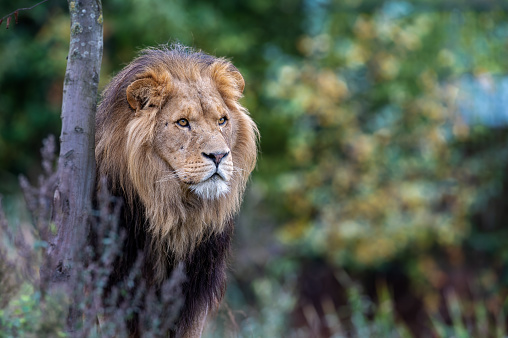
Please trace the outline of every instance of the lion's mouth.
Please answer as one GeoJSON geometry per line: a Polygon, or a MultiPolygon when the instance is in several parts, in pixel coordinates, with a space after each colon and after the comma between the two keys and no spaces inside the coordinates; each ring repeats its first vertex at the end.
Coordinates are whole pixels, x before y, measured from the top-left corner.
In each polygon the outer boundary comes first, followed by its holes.
{"type": "Polygon", "coordinates": [[[208,177],[197,184],[194,184],[190,187],[192,191],[203,198],[208,199],[216,199],[228,193],[229,189],[227,182],[219,172],[215,172],[208,177]]]}
{"type": "Polygon", "coordinates": [[[203,182],[208,181],[213,182],[217,182],[215,181],[221,180],[226,181],[225,177],[222,176],[217,170],[216,172],[212,174],[207,178],[202,181],[203,182]]]}

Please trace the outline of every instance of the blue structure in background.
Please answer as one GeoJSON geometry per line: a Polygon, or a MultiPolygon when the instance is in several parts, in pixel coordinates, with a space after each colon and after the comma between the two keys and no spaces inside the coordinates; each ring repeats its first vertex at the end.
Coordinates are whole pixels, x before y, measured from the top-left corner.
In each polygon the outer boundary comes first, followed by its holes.
{"type": "Polygon", "coordinates": [[[481,124],[493,128],[500,127],[504,127],[508,125],[508,77],[494,77],[490,75],[485,75],[477,76],[469,75],[462,78],[459,83],[459,95],[458,102],[459,112],[461,116],[468,125],[481,124]]]}

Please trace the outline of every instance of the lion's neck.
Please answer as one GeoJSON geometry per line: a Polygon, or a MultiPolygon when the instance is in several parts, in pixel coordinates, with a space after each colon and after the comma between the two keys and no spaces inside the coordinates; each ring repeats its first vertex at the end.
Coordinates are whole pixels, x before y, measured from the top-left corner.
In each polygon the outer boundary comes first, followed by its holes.
{"type": "Polygon", "coordinates": [[[209,200],[200,198],[189,192],[181,191],[176,194],[164,193],[164,189],[160,191],[154,191],[154,197],[139,196],[145,208],[148,230],[154,238],[154,246],[174,256],[176,260],[183,260],[191,254],[201,242],[211,235],[223,232],[227,220],[232,218],[237,208],[238,203],[235,198],[230,198],[209,200]]]}

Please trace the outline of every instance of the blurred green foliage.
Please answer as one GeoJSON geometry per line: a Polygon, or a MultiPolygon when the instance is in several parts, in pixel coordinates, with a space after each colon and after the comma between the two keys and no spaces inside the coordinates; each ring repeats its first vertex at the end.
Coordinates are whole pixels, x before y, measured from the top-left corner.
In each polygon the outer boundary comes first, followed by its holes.
{"type": "Polygon", "coordinates": [[[20,291],[16,294],[4,293],[5,300],[9,300],[8,305],[0,309],[0,337],[66,337],[64,330],[65,308],[63,305],[65,301],[56,297],[41,301],[41,296],[39,292],[34,290],[32,285],[28,283],[23,283],[20,287],[20,291]]]}
{"type": "Polygon", "coordinates": [[[505,43],[504,39],[494,40],[480,49],[473,47],[505,23],[506,15],[464,13],[412,12],[409,3],[399,9],[387,5],[371,13],[327,13],[315,34],[302,36],[297,43],[305,59],[295,62],[284,62],[278,65],[276,78],[267,84],[266,89],[277,102],[276,107],[291,123],[287,160],[292,166],[291,170],[277,177],[279,187],[283,192],[287,208],[294,219],[281,232],[281,237],[289,242],[302,241],[304,245],[312,244],[317,255],[325,255],[338,264],[376,265],[388,261],[409,248],[423,250],[436,243],[445,246],[460,244],[469,231],[469,216],[478,191],[495,179],[505,170],[506,159],[503,142],[496,149],[501,158],[493,157],[487,173],[481,163],[485,158],[484,150],[494,155],[494,149],[485,149],[473,155],[463,151],[461,144],[485,139],[483,133],[471,131],[459,115],[457,104],[461,75],[472,73],[496,73],[505,68],[506,59],[499,52],[505,43]]]}
{"type": "MultiPolygon", "coordinates": [[[[471,277],[489,304],[488,311],[499,314],[508,286],[507,214],[507,190],[506,176],[508,156],[506,124],[488,125],[465,117],[476,107],[465,103],[476,100],[481,89],[504,104],[496,114],[506,114],[507,90],[502,84],[507,75],[506,43],[508,36],[507,6],[502,1],[411,1],[268,0],[218,1],[107,0],[103,2],[105,47],[101,80],[101,87],[143,47],[178,41],[216,55],[230,57],[243,74],[247,83],[244,101],[261,131],[261,156],[240,222],[238,238],[249,237],[236,251],[237,260],[247,264],[236,270],[228,300],[239,309],[255,302],[258,316],[241,321],[247,328],[256,321],[273,335],[290,323],[285,316],[300,305],[284,296],[284,286],[297,290],[301,261],[316,258],[334,269],[346,269],[361,276],[396,269],[409,279],[409,291],[422,299],[426,312],[437,313],[442,305],[442,288],[456,286],[449,270],[471,277]],[[270,300],[278,296],[287,299],[277,306],[282,318],[267,312],[270,300]],[[465,90],[467,79],[478,85],[470,91],[465,90]]],[[[18,172],[35,177],[38,171],[38,151],[42,138],[49,133],[59,134],[59,114],[69,32],[69,21],[65,1],[49,2],[28,12],[20,12],[20,23],[7,31],[0,26],[0,174],[0,192],[14,192],[18,172]]],[[[4,0],[0,5],[0,13],[7,13],[18,7],[32,5],[30,1],[4,0]]],[[[497,112],[479,110],[477,115],[497,112]]]]}

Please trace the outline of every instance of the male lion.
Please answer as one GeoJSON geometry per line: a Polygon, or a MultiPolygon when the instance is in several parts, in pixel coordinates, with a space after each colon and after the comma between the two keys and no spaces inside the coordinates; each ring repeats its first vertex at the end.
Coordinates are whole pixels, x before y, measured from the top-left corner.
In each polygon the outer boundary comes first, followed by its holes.
{"type": "Polygon", "coordinates": [[[114,77],[103,93],[96,117],[96,145],[97,177],[106,177],[113,194],[125,200],[119,223],[128,232],[122,255],[115,265],[113,283],[125,279],[136,260],[138,253],[143,252],[142,277],[148,286],[156,288],[169,277],[176,266],[183,261],[187,278],[183,286],[184,304],[177,324],[177,336],[200,337],[208,311],[216,307],[224,295],[226,261],[233,229],[233,216],[238,211],[247,180],[256,163],[258,130],[248,113],[239,103],[245,84],[240,72],[226,59],[213,57],[179,45],[146,50],[114,77]]]}

